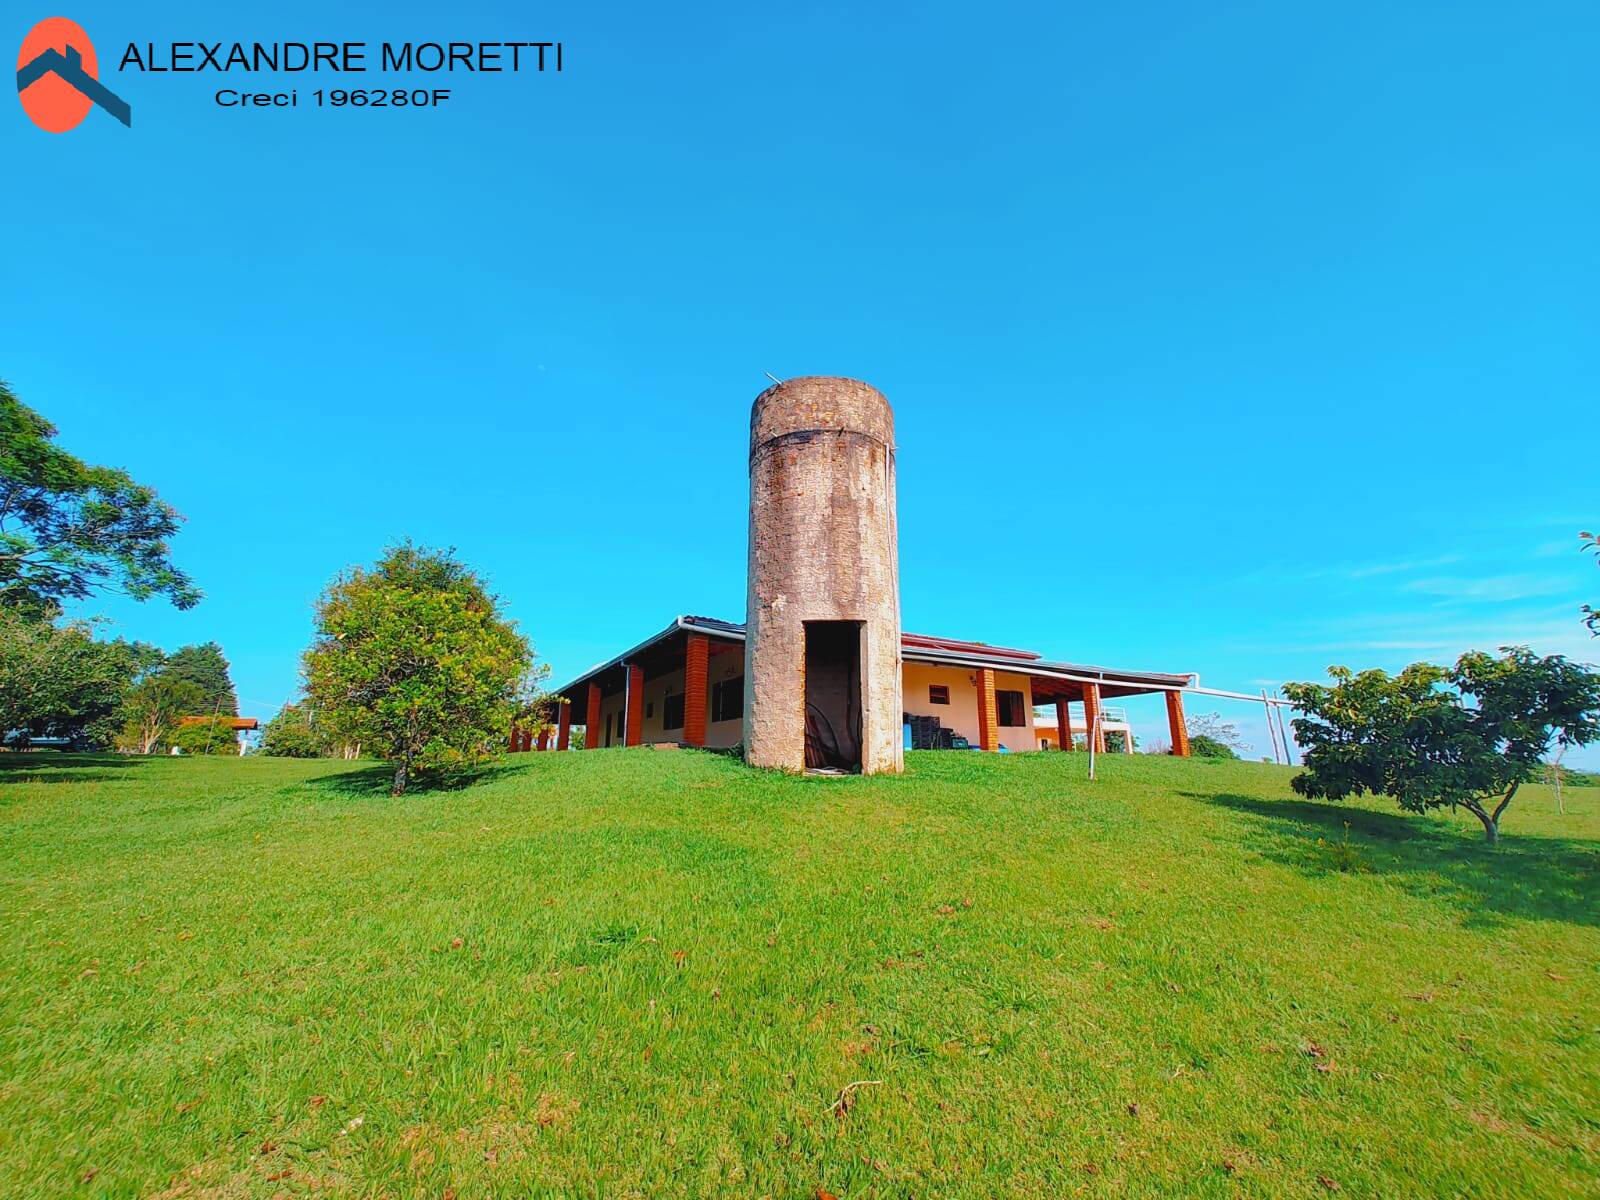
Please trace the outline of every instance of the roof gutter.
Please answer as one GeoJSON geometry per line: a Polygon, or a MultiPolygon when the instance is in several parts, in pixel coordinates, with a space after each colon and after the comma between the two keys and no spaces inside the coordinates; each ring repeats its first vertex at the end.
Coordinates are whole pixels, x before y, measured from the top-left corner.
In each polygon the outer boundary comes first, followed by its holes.
{"type": "Polygon", "coordinates": [[[685,626],[683,616],[678,616],[673,623],[659,632],[611,659],[592,666],[575,677],[564,687],[556,690],[556,695],[563,695],[610,669],[624,664],[636,654],[685,626]]]}
{"type": "Polygon", "coordinates": [[[903,651],[903,657],[917,661],[977,668],[991,668],[1009,673],[1043,677],[1075,682],[1141,687],[1151,691],[1189,691],[1188,683],[1162,682],[1140,677],[1134,673],[1124,675],[1098,668],[1079,671],[1064,671],[1041,666],[1033,663],[981,659],[949,652],[932,651],[920,648],[913,651],[903,651]]]}

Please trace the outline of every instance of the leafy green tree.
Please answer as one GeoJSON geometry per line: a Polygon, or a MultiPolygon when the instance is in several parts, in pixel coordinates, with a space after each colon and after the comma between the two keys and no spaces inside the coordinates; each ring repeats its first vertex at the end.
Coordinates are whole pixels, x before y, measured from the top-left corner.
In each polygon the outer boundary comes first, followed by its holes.
{"type": "Polygon", "coordinates": [[[1307,769],[1291,782],[1296,792],[1309,797],[1339,800],[1368,793],[1391,795],[1407,812],[1461,806],[1481,820],[1489,843],[1498,841],[1500,821],[1521,783],[1537,775],[1552,744],[1582,746],[1600,737],[1600,676],[1559,656],[1537,657],[1524,647],[1504,647],[1498,657],[1477,651],[1463,655],[1452,670],[1420,662],[1392,677],[1378,669],[1355,674],[1345,667],[1330,668],[1333,686],[1304,683],[1287,684],[1284,692],[1305,716],[1293,722],[1307,769]]]}
{"type": "Polygon", "coordinates": [[[118,590],[139,600],[165,594],[180,608],[191,608],[201,595],[187,576],[172,564],[167,539],[177,532],[182,519],[173,508],[121,470],[87,464],[53,444],[57,431],[41,415],[22,404],[4,382],[0,382],[0,605],[41,619],[59,614],[63,600],[82,599],[104,589],[118,590]]]}
{"type": "Polygon", "coordinates": [[[1229,760],[1234,760],[1240,757],[1233,747],[1208,734],[1195,734],[1190,737],[1189,742],[1191,755],[1199,758],[1229,760]]]}
{"type": "Polygon", "coordinates": [[[199,719],[180,720],[166,739],[168,745],[175,746],[185,754],[238,756],[239,750],[238,734],[227,716],[206,716],[199,719]]]}
{"type": "Polygon", "coordinates": [[[436,551],[406,543],[390,548],[372,571],[356,567],[337,578],[316,604],[316,639],[303,658],[308,698],[332,739],[362,747],[394,764],[392,795],[403,795],[417,771],[447,769],[483,761],[503,750],[514,710],[528,701],[536,679],[529,642],[499,613],[497,600],[451,550],[436,551]]]}
{"type": "Polygon", "coordinates": [[[78,748],[102,748],[113,743],[124,698],[136,681],[161,661],[159,649],[122,640],[97,641],[88,622],[57,623],[37,620],[11,609],[0,608],[0,736],[13,735],[18,740],[45,737],[67,737],[78,748]]]}
{"type": "Polygon", "coordinates": [[[171,743],[171,738],[182,717],[202,714],[205,697],[199,686],[191,681],[171,678],[158,671],[149,675],[130,689],[123,707],[124,722],[119,748],[139,754],[149,754],[171,743]]]}
{"type": "Polygon", "coordinates": [[[308,758],[331,756],[335,750],[317,727],[309,704],[287,704],[264,728],[261,746],[262,754],[273,757],[308,758]]]}
{"type": "Polygon", "coordinates": [[[202,691],[205,700],[196,713],[238,716],[238,705],[229,665],[219,644],[213,641],[202,644],[186,646],[168,656],[161,670],[171,678],[195,683],[202,691]]]}
{"type": "Polygon", "coordinates": [[[1189,737],[1191,756],[1218,759],[1237,759],[1239,750],[1244,749],[1244,741],[1235,724],[1227,721],[1217,712],[1188,714],[1184,723],[1189,737]]]}

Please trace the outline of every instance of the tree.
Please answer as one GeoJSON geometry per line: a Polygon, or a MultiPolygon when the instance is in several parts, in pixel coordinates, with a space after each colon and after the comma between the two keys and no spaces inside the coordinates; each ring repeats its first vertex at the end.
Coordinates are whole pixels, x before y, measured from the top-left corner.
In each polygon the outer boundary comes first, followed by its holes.
{"type": "Polygon", "coordinates": [[[158,671],[149,675],[130,690],[124,708],[124,727],[120,748],[140,754],[148,754],[169,742],[182,717],[195,715],[202,710],[204,696],[199,686],[191,681],[171,678],[158,671]]]}
{"type": "Polygon", "coordinates": [[[182,647],[166,659],[162,670],[171,678],[193,682],[201,689],[204,699],[196,714],[238,716],[238,704],[228,662],[216,641],[182,647]]]}
{"type": "MultiPolygon", "coordinates": [[[[1593,636],[1600,636],[1600,609],[1590,605],[1585,605],[1582,610],[1585,615],[1584,622],[1589,628],[1593,636]]],[[[1600,564],[1600,535],[1585,530],[1578,535],[1587,544],[1582,548],[1586,552],[1593,552],[1597,554],[1597,564],[1600,564]]]]}
{"type": "Polygon", "coordinates": [[[19,741],[43,737],[66,737],[78,748],[97,748],[112,745],[119,722],[119,711],[130,687],[161,661],[161,652],[152,646],[120,640],[100,642],[93,637],[93,626],[85,621],[62,624],[34,619],[17,611],[0,607],[0,738],[14,734],[19,741]]]}
{"type": "Polygon", "coordinates": [[[1244,742],[1235,725],[1224,720],[1219,712],[1189,714],[1184,722],[1189,736],[1191,756],[1214,759],[1235,759],[1239,757],[1237,751],[1244,748],[1244,742]]]}
{"type": "Polygon", "coordinates": [[[1285,686],[1286,695],[1305,716],[1293,722],[1298,742],[1305,748],[1305,771],[1291,782],[1296,791],[1309,797],[1339,800],[1368,793],[1393,795],[1403,810],[1420,812],[1439,807],[1464,807],[1481,821],[1488,842],[1497,842],[1501,819],[1521,783],[1534,776],[1550,746],[1586,745],[1600,736],[1600,676],[1559,656],[1539,658],[1523,647],[1503,647],[1499,657],[1476,651],[1461,656],[1453,670],[1418,662],[1393,677],[1378,669],[1354,674],[1346,667],[1331,667],[1332,687],[1301,682],[1285,686]]]}
{"type": "Polygon", "coordinates": [[[1199,758],[1222,760],[1237,760],[1240,756],[1232,746],[1208,734],[1191,734],[1189,742],[1191,756],[1199,758]]]}
{"type": "Polygon", "coordinates": [[[36,412],[22,404],[4,382],[0,380],[0,605],[39,618],[56,616],[65,600],[86,598],[103,589],[119,590],[139,600],[166,594],[178,608],[191,608],[201,596],[187,576],[172,564],[167,539],[177,532],[182,518],[151,489],[136,483],[122,470],[90,465],[52,443],[58,431],[36,412]]]}
{"type": "Polygon", "coordinates": [[[261,744],[262,754],[273,757],[308,758],[332,756],[334,749],[316,726],[310,705],[292,703],[287,705],[264,727],[261,744]]]}
{"type": "Polygon", "coordinates": [[[173,728],[167,740],[168,744],[175,746],[185,754],[198,755],[224,755],[237,756],[239,752],[238,734],[228,716],[206,716],[198,719],[182,720],[173,728]]]}
{"type": "Polygon", "coordinates": [[[536,679],[529,642],[499,613],[497,600],[451,550],[437,551],[404,543],[390,548],[372,571],[354,568],[336,579],[316,604],[316,638],[303,658],[308,698],[333,740],[360,745],[394,764],[392,795],[403,795],[416,772],[462,766],[486,760],[503,749],[516,706],[527,703],[536,679]]]}

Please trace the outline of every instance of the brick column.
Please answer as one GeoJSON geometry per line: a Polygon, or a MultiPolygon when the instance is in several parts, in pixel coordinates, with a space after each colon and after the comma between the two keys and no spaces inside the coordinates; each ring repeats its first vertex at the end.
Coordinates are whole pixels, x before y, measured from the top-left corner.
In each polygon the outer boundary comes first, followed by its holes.
{"type": "Polygon", "coordinates": [[[1183,703],[1181,693],[1175,690],[1165,692],[1173,755],[1183,757],[1190,757],[1190,747],[1184,714],[1183,703]]]}
{"type": "Polygon", "coordinates": [[[520,750],[520,730],[514,723],[511,727],[508,738],[508,752],[515,753],[520,750]]]}
{"type": "Polygon", "coordinates": [[[1074,749],[1068,701],[1064,699],[1060,699],[1055,702],[1058,740],[1058,749],[1069,752],[1074,749]]]}
{"type": "Polygon", "coordinates": [[[624,746],[636,746],[642,742],[642,725],[644,678],[641,666],[629,663],[627,667],[627,687],[624,746]]]}
{"type": "Polygon", "coordinates": [[[708,692],[708,639],[704,634],[691,633],[687,636],[684,705],[684,740],[689,746],[704,747],[706,735],[708,692]]]}
{"type": "Polygon", "coordinates": [[[571,713],[571,701],[562,700],[559,705],[559,719],[556,746],[557,751],[565,751],[569,749],[570,741],[571,713]]]}
{"type": "Polygon", "coordinates": [[[1102,718],[1099,684],[1085,683],[1083,687],[1083,697],[1087,727],[1096,753],[1105,754],[1105,741],[1103,727],[1100,723],[1102,718]]]}
{"type": "Polygon", "coordinates": [[[985,751],[994,751],[998,749],[998,729],[994,671],[990,668],[978,668],[976,675],[980,748],[985,751]]]}
{"type": "Polygon", "coordinates": [[[544,751],[548,748],[549,730],[542,726],[537,736],[536,747],[537,751],[544,751]]]}
{"type": "Polygon", "coordinates": [[[590,682],[588,692],[585,735],[585,750],[593,750],[601,748],[601,690],[597,679],[590,682]]]}

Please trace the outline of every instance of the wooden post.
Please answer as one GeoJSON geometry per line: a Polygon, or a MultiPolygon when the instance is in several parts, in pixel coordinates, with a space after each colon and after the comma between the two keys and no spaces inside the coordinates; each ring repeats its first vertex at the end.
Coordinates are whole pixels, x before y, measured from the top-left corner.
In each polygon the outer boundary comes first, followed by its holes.
{"type": "Polygon", "coordinates": [[[592,679],[589,684],[586,719],[585,738],[585,750],[595,750],[601,748],[601,707],[602,695],[598,679],[592,679]]]}
{"type": "Polygon", "coordinates": [[[627,687],[624,737],[623,746],[635,746],[642,743],[642,725],[644,680],[642,667],[631,663],[627,665],[627,687]]]}
{"type": "Polygon", "coordinates": [[[1175,690],[1165,692],[1172,746],[1172,755],[1182,757],[1190,757],[1190,745],[1185,720],[1181,693],[1175,690]]]}
{"type": "Polygon", "coordinates": [[[704,634],[689,633],[686,642],[684,712],[684,741],[688,746],[703,747],[705,743],[707,721],[709,640],[704,634]]]}
{"type": "Polygon", "coordinates": [[[1093,751],[1100,754],[1105,753],[1105,747],[1100,690],[1098,683],[1084,683],[1082,687],[1089,743],[1093,751]]]}
{"type": "Polygon", "coordinates": [[[1075,749],[1071,725],[1069,707],[1069,701],[1065,699],[1058,699],[1055,703],[1058,740],[1058,749],[1070,752],[1075,749]]]}
{"type": "Polygon", "coordinates": [[[976,672],[977,697],[980,749],[993,752],[998,749],[998,727],[994,672],[992,668],[979,668],[976,672]]]}
{"type": "Polygon", "coordinates": [[[556,747],[557,751],[565,751],[569,749],[570,743],[571,714],[571,701],[561,700],[559,707],[559,719],[556,747]]]}

